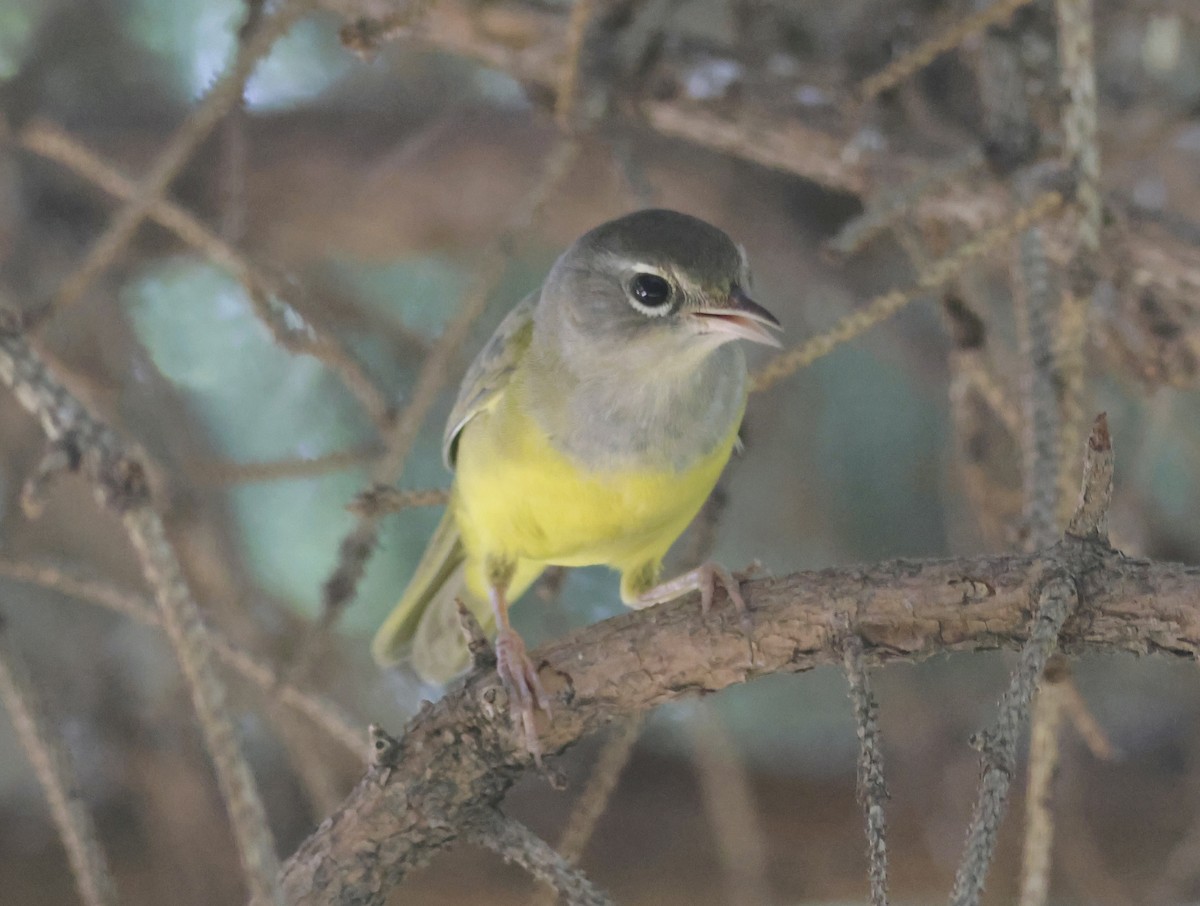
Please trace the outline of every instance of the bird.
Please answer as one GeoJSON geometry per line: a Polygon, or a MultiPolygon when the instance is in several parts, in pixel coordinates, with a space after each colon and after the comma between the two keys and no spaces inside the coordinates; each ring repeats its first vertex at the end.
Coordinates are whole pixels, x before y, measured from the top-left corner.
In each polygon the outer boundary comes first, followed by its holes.
{"type": "Polygon", "coordinates": [[[620,573],[620,599],[633,608],[649,607],[697,590],[706,611],[718,581],[736,606],[745,608],[738,583],[727,570],[711,562],[661,583],[662,559],[708,499],[736,445],[748,395],[747,365],[739,340],[779,347],[777,318],[750,297],[750,268],[745,251],[720,229],[687,213],[647,208],[601,224],[577,239],[554,263],[540,288],[511,309],[467,370],[443,435],[443,460],[455,472],[447,508],[400,600],[373,638],[372,653],[382,667],[408,660],[423,679],[444,684],[467,665],[456,601],[462,600],[486,628],[495,625],[497,670],[528,746],[538,757],[535,712],[552,708],[522,639],[510,623],[508,608],[549,566],[605,565],[620,573]]]}

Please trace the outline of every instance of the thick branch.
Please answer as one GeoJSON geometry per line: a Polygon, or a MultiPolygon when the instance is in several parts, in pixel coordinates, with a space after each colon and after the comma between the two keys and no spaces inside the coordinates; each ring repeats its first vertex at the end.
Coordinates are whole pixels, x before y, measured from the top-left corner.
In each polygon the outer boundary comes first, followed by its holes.
{"type": "MultiPolygon", "coordinates": [[[[1030,602],[1050,571],[1067,576],[1079,593],[1080,604],[1061,636],[1064,649],[1168,653],[1193,659],[1200,650],[1200,568],[1130,560],[1097,542],[1069,539],[1041,554],[932,561],[892,561],[869,567],[841,568],[746,582],[742,590],[753,611],[749,630],[721,603],[703,617],[692,599],[626,614],[580,630],[534,652],[544,685],[556,698],[553,721],[538,723],[543,750],[553,754],[609,723],[684,696],[779,672],[797,672],[842,661],[841,638],[829,615],[849,612],[852,631],[862,637],[866,664],[922,659],[941,652],[1020,647],[1028,638],[1030,602]]],[[[466,683],[418,715],[401,739],[385,784],[377,771],[368,776],[285,864],[282,879],[288,903],[378,904],[404,875],[454,839],[468,811],[497,802],[532,760],[509,725],[504,694],[493,671],[469,675],[466,683]]]]}

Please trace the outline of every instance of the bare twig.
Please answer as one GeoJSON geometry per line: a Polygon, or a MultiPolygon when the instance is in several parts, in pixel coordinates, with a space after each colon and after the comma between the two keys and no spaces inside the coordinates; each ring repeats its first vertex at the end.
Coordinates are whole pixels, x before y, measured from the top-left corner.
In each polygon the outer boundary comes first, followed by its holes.
{"type": "Polygon", "coordinates": [[[593,16],[596,0],[573,0],[567,25],[564,56],[559,75],[554,110],[556,123],[561,132],[568,135],[576,129],[576,111],[581,78],[581,69],[587,28],[593,16]]]}
{"type": "Polygon", "coordinates": [[[715,836],[725,888],[722,901],[737,906],[769,906],[775,899],[770,889],[767,857],[768,849],[743,757],[710,703],[700,702],[693,710],[691,723],[693,742],[693,757],[709,823],[715,836]]]}
{"type": "Polygon", "coordinates": [[[1073,678],[1064,685],[1064,710],[1069,721],[1076,732],[1095,758],[1106,761],[1118,758],[1118,753],[1108,736],[1100,725],[1081,693],[1073,678]]]}
{"type": "Polygon", "coordinates": [[[80,300],[91,286],[119,256],[143,221],[199,145],[241,97],[245,84],[259,61],[282,35],[316,6],[315,0],[286,0],[272,15],[265,17],[252,36],[240,45],[232,63],[176,132],[139,186],[137,194],[115,215],[105,232],[93,244],[83,262],[62,283],[52,306],[59,312],[80,300]]]}
{"type": "Polygon", "coordinates": [[[220,460],[197,460],[187,464],[186,469],[189,476],[198,482],[226,486],[273,481],[314,478],[366,465],[378,457],[380,451],[375,446],[339,451],[311,458],[289,458],[271,461],[253,462],[239,462],[220,460]]]}
{"type": "MultiPolygon", "coordinates": [[[[1007,802],[1008,791],[1016,766],[1017,740],[1028,713],[1035,686],[1056,646],[1065,621],[1079,603],[1078,576],[1069,577],[1061,571],[1047,570],[1038,587],[1033,626],[1001,703],[995,726],[977,739],[982,754],[983,774],[969,833],[966,852],[957,872],[951,902],[955,906],[976,906],[981,896],[1007,802]]],[[[1096,421],[1087,449],[1084,473],[1086,482],[1073,524],[1102,524],[1103,516],[1098,515],[1111,495],[1111,451],[1105,418],[1096,421]]],[[[1049,816],[1046,821],[1031,831],[1038,839],[1028,845],[1049,848],[1049,816]]],[[[1092,542],[1107,548],[1107,540],[1094,533],[1085,533],[1092,542]]],[[[1057,733],[1048,744],[1052,755],[1050,762],[1056,760],[1057,733]]]]}
{"type": "MultiPolygon", "coordinates": [[[[234,643],[212,626],[208,630],[214,654],[228,667],[260,690],[269,702],[277,701],[305,716],[357,757],[362,746],[362,734],[353,721],[327,700],[284,680],[269,663],[234,643]]],[[[0,558],[0,577],[37,585],[76,599],[105,607],[145,625],[161,627],[160,615],[153,602],[139,595],[98,581],[79,578],[54,566],[0,558]]]]}
{"type": "MultiPolygon", "coordinates": [[[[302,325],[297,326],[289,313],[298,315],[294,308],[278,302],[282,295],[278,284],[227,241],[213,232],[189,212],[165,199],[154,197],[143,214],[173,232],[184,242],[203,254],[214,264],[226,270],[244,286],[252,309],[280,346],[295,354],[310,355],[319,360],[336,375],[355,397],[376,426],[383,430],[389,426],[392,414],[392,403],[349,350],[336,338],[301,316],[302,325]]],[[[58,127],[43,121],[36,121],[21,131],[20,140],[24,148],[62,164],[129,205],[138,199],[139,186],[58,127]]]]}
{"type": "Polygon", "coordinates": [[[1052,574],[1042,585],[1035,601],[1035,616],[1029,640],[1023,648],[1008,689],[1001,701],[996,722],[992,729],[977,737],[976,743],[982,754],[982,774],[978,797],[968,833],[966,851],[957,871],[950,903],[954,906],[978,906],[995,848],[998,831],[1006,809],[1009,789],[1016,768],[1017,740],[1029,713],[1029,706],[1037,683],[1054,648],[1063,625],[1077,603],[1075,588],[1065,576],[1052,574]]]}
{"type": "Polygon", "coordinates": [[[556,891],[566,906],[612,906],[612,900],[596,887],[543,840],[531,832],[526,826],[503,815],[498,810],[488,808],[471,819],[469,835],[473,841],[498,853],[507,861],[516,863],[556,891]]]}
{"type": "Polygon", "coordinates": [[[1066,156],[1076,179],[1077,245],[1072,269],[1073,283],[1064,291],[1058,327],[1058,354],[1061,368],[1063,457],[1059,465],[1060,520],[1065,520],[1070,512],[1072,494],[1077,485],[1078,461],[1074,452],[1082,441],[1086,416],[1085,355],[1088,310],[1099,262],[1103,202],[1101,195],[1099,150],[1097,140],[1097,97],[1094,55],[1093,0],[1055,0],[1061,85],[1067,100],[1062,112],[1066,156]]]}
{"type": "Polygon", "coordinates": [[[66,852],[80,898],[88,906],[112,906],[118,902],[115,885],[91,815],[84,801],[69,756],[53,728],[22,657],[11,639],[0,612],[0,698],[45,795],[54,822],[66,852]]]}
{"type": "Polygon", "coordinates": [[[977,149],[970,149],[965,153],[932,167],[928,171],[896,189],[883,194],[878,198],[869,200],[862,214],[850,220],[839,229],[838,233],[823,245],[823,249],[837,260],[856,253],[875,237],[886,230],[902,218],[911,215],[919,202],[932,191],[977,169],[983,162],[983,154],[977,149]]]}
{"type": "Polygon", "coordinates": [[[1091,538],[1107,542],[1108,538],[1107,515],[1112,496],[1114,472],[1114,458],[1106,413],[1100,413],[1095,419],[1085,450],[1082,485],[1074,513],[1067,528],[1069,534],[1091,538]]]}
{"type": "Polygon", "coordinates": [[[858,769],[858,793],[864,812],[870,865],[869,876],[872,906],[885,906],[888,902],[888,886],[885,803],[890,797],[884,776],[882,750],[878,720],[878,706],[870,685],[869,674],[864,664],[862,639],[857,635],[849,633],[844,640],[844,665],[854,709],[860,746],[858,769]]]}
{"type": "Polygon", "coordinates": [[[413,490],[403,490],[386,485],[375,487],[360,493],[347,507],[352,513],[361,516],[380,516],[394,513],[415,507],[439,506],[447,503],[450,497],[450,491],[444,488],[413,490]]]}
{"type": "Polygon", "coordinates": [[[959,20],[887,65],[883,70],[865,79],[860,83],[857,93],[862,102],[868,102],[882,93],[891,89],[931,63],[940,55],[959,46],[969,37],[995,25],[1002,24],[1011,18],[1016,11],[1029,4],[1033,0],[995,0],[997,1],[959,20]]]}
{"type": "Polygon", "coordinates": [[[1020,906],[1042,906],[1047,900],[1050,884],[1051,857],[1054,835],[1053,784],[1059,762],[1061,726],[1064,713],[1064,691],[1070,680],[1069,670],[1064,663],[1062,669],[1055,671],[1053,662],[1042,678],[1033,706],[1030,738],[1029,775],[1026,797],[1026,824],[1023,844],[1020,906]]]}
{"type": "Polygon", "coordinates": [[[1020,239],[1018,261],[1019,284],[1016,309],[1021,351],[1024,361],[1022,370],[1024,419],[1025,424],[1023,469],[1029,549],[1036,549],[1052,541],[1056,535],[1060,425],[1054,350],[1054,288],[1046,256],[1043,232],[1035,227],[1023,234],[1020,239]]]}
{"type": "Polygon", "coordinates": [[[0,381],[10,387],[21,405],[38,418],[49,441],[68,439],[78,447],[81,469],[94,484],[100,502],[119,513],[160,609],[160,617],[185,678],[232,825],[252,899],[261,904],[280,902],[276,882],[278,859],[257,787],[238,743],[234,723],[226,705],[225,687],[211,665],[212,643],[159,516],[152,509],[144,467],[107,425],[97,419],[62,385],[14,326],[15,318],[0,312],[0,381]]]}
{"type": "MultiPolygon", "coordinates": [[[[218,201],[220,208],[220,236],[235,247],[242,239],[246,223],[247,115],[243,97],[239,96],[238,100],[226,114],[219,136],[221,158],[217,182],[218,201]]],[[[243,44],[259,29],[265,10],[267,0],[245,0],[246,13],[236,35],[239,45],[243,44]]]]}
{"type": "MultiPolygon", "coordinates": [[[[617,723],[602,747],[558,841],[557,850],[570,865],[577,864],[593,834],[596,826],[615,790],[621,774],[631,756],[644,723],[644,717],[638,715],[617,723]]],[[[552,901],[543,895],[534,898],[534,906],[552,906],[552,901]]]]}
{"type": "Polygon", "coordinates": [[[945,283],[977,259],[993,251],[1058,209],[1064,200],[1059,192],[1051,191],[1040,195],[1002,223],[984,231],[961,245],[948,255],[934,262],[918,276],[914,286],[906,290],[896,290],[877,297],[862,308],[845,317],[831,329],[780,355],[753,376],[752,390],[762,391],[827,354],[839,346],[855,338],[895,314],[920,295],[945,283]]]}

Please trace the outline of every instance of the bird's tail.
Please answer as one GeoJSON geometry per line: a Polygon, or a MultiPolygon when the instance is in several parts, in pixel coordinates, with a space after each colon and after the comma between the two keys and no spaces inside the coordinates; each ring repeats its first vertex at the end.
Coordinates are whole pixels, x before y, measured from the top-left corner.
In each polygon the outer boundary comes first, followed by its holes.
{"type": "MultiPolygon", "coordinates": [[[[424,681],[443,685],[467,666],[469,657],[457,614],[456,599],[461,599],[473,613],[489,636],[494,631],[495,618],[490,604],[481,590],[487,587],[481,574],[468,579],[468,569],[482,569],[469,561],[456,524],[453,502],[447,508],[400,600],[377,632],[372,643],[372,655],[381,666],[391,666],[406,660],[424,681]]],[[[541,567],[526,563],[518,569],[509,590],[509,601],[516,600],[541,572],[541,567]]]]}
{"type": "Polygon", "coordinates": [[[371,650],[375,659],[381,666],[391,666],[408,659],[424,681],[441,683],[452,677],[467,664],[467,652],[458,626],[455,599],[461,597],[483,623],[491,623],[490,610],[486,602],[473,601],[467,591],[465,577],[466,556],[450,505],[446,510],[401,598],[374,637],[371,650]]]}

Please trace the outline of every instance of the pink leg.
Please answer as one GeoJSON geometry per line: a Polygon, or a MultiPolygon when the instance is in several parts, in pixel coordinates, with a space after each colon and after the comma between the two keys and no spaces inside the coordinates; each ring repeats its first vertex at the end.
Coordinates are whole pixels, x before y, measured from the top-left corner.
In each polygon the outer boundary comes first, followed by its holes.
{"type": "Polygon", "coordinates": [[[489,595],[499,628],[496,639],[497,672],[509,695],[511,705],[514,709],[514,717],[519,714],[526,746],[540,766],[541,752],[535,725],[535,711],[538,707],[549,716],[551,712],[550,700],[541,683],[535,666],[528,657],[523,639],[509,624],[504,589],[492,587],[489,595]]]}
{"type": "Polygon", "coordinates": [[[707,613],[711,606],[715,586],[719,582],[739,612],[747,613],[747,606],[741,594],[739,581],[724,567],[712,562],[707,562],[699,567],[658,585],[640,595],[630,606],[637,610],[673,600],[693,591],[700,591],[702,613],[707,613]]]}

